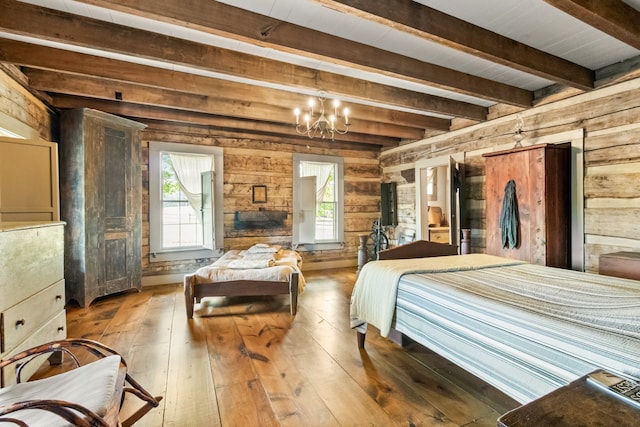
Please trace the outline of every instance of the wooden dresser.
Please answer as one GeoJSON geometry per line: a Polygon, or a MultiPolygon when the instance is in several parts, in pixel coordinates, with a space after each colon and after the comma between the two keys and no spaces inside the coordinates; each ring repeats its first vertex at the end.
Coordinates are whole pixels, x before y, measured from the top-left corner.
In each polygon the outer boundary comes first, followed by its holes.
{"type": "MultiPolygon", "coordinates": [[[[65,286],[64,273],[64,222],[0,222],[0,316],[1,320],[0,331],[0,359],[5,357],[46,342],[66,338],[65,286]]],[[[14,371],[2,371],[1,380],[3,386],[13,383],[14,371]]],[[[28,378],[39,366],[35,363],[23,372],[23,378],[28,378]]]]}
{"type": "Polygon", "coordinates": [[[614,252],[616,253],[601,254],[599,258],[599,274],[631,279],[640,280],[640,252],[614,252]]]}

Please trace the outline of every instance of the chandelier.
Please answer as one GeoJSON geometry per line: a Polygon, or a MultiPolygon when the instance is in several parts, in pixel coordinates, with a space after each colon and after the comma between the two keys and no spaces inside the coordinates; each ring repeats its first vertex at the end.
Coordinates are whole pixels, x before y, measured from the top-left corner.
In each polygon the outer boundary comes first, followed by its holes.
{"type": "Polygon", "coordinates": [[[316,108],[316,98],[310,98],[308,102],[307,109],[301,119],[301,108],[294,108],[294,114],[296,118],[296,132],[302,135],[306,135],[310,138],[319,137],[323,139],[328,137],[333,141],[336,134],[343,135],[347,133],[350,125],[349,120],[349,109],[345,107],[340,111],[340,101],[335,99],[331,102],[332,108],[332,112],[325,112],[325,104],[326,99],[323,97],[318,97],[319,108],[316,108]]]}

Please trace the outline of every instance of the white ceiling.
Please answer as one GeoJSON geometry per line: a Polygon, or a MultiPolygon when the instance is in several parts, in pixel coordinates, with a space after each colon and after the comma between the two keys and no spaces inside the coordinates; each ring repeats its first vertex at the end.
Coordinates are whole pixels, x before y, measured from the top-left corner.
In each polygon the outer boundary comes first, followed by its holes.
{"type": "MultiPolygon", "coordinates": [[[[420,3],[538,49],[594,70],[640,55],[639,51],[558,10],[541,0],[419,0],[420,3]]],[[[417,37],[383,25],[337,11],[310,0],[220,0],[220,2],[285,21],[431,63],[529,90],[535,90],[548,86],[554,82],[470,55],[417,37]]],[[[207,44],[344,75],[485,106],[490,106],[494,102],[391,77],[352,69],[347,67],[220,37],[193,29],[135,16],[71,0],[22,0],[29,3],[93,18],[207,44]]],[[[234,77],[152,61],[135,57],[125,57],[113,53],[80,48],[75,46],[47,43],[52,46],[176,70],[233,80],[239,80],[234,77]]],[[[640,10],[640,0],[623,0],[629,5],[640,10]]],[[[251,82],[260,85],[275,87],[263,82],[251,82]]],[[[21,39],[17,36],[4,35],[10,38],[21,39]]],[[[425,112],[411,111],[420,114],[425,112]]],[[[348,100],[354,102],[363,100],[348,100]]]]}
{"type": "MultiPolygon", "coordinates": [[[[419,0],[417,2],[540,50],[594,70],[640,55],[640,51],[584,23],[540,0],[419,0]]],[[[448,68],[531,91],[551,85],[555,82],[477,57],[387,26],[332,9],[312,0],[220,0],[220,2],[302,26],[448,68]]],[[[105,21],[277,60],[418,92],[435,95],[488,107],[495,102],[377,73],[368,72],[318,59],[291,54],[281,51],[214,35],[192,28],[140,17],[71,0],[25,0],[25,2],[105,21]]],[[[237,77],[130,55],[121,54],[0,32],[0,37],[24,41],[174,70],[237,81],[243,81],[237,77]]],[[[448,116],[370,102],[370,105],[387,107],[420,114],[449,118],[448,116]]],[[[305,91],[257,81],[244,82],[301,93],[305,91]]],[[[640,0],[623,0],[632,7],[640,11],[640,0]]],[[[350,99],[342,98],[355,103],[368,103],[360,99],[350,99]]],[[[318,95],[317,91],[308,88],[307,94],[318,95]]]]}

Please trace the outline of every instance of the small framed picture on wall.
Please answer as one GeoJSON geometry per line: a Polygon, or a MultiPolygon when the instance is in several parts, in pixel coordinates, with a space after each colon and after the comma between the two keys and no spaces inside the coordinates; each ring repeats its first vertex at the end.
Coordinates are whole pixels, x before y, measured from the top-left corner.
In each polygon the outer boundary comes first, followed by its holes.
{"type": "Polygon", "coordinates": [[[255,203],[266,203],[267,201],[267,187],[264,185],[254,185],[252,188],[252,202],[255,203]]]}

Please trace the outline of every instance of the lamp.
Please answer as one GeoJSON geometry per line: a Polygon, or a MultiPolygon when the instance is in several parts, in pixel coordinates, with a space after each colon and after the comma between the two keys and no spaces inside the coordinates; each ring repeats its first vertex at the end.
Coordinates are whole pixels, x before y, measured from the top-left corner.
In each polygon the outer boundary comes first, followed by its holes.
{"type": "Polygon", "coordinates": [[[524,133],[523,129],[524,125],[524,122],[520,114],[518,114],[516,120],[516,124],[513,137],[515,142],[515,148],[521,147],[521,142],[524,137],[524,133]]]}
{"type": "Polygon", "coordinates": [[[319,137],[323,139],[329,137],[333,141],[336,134],[343,135],[347,133],[350,125],[349,120],[349,109],[345,107],[340,112],[339,107],[341,102],[335,98],[332,102],[333,112],[326,116],[324,103],[326,99],[323,97],[318,97],[319,104],[319,108],[316,112],[316,102],[315,98],[310,98],[308,104],[301,121],[301,108],[294,108],[294,114],[296,118],[296,132],[302,135],[306,135],[310,138],[319,137]],[[336,123],[342,118],[343,124],[336,123]]]}

